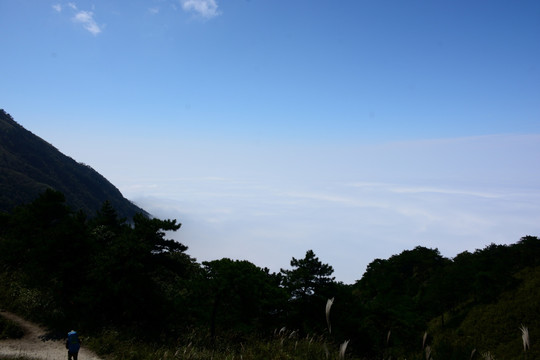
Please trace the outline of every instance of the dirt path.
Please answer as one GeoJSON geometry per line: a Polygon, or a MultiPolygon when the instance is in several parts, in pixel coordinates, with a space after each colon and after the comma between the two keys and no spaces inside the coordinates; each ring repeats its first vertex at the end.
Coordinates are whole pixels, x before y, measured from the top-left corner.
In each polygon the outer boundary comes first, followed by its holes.
{"type": "MultiPolygon", "coordinates": [[[[39,338],[47,333],[45,329],[35,324],[25,320],[14,314],[5,311],[1,311],[0,315],[16,323],[24,329],[25,333],[24,337],[20,339],[16,339],[0,340],[0,357],[11,357],[24,356],[30,358],[44,360],[56,360],[67,359],[67,352],[64,341],[54,340],[49,340],[45,341],[39,338]]],[[[85,348],[80,349],[78,360],[101,360],[97,355],[85,348]]]]}

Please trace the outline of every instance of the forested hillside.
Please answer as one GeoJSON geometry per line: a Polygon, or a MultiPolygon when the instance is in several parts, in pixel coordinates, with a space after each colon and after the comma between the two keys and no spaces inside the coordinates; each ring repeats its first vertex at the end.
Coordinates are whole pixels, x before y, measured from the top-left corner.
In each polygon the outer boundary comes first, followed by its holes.
{"type": "Polygon", "coordinates": [[[540,327],[540,239],[528,235],[511,245],[491,244],[474,252],[464,252],[452,259],[442,256],[438,250],[422,247],[406,250],[387,259],[375,259],[352,286],[334,280],[332,266],[321,261],[313,251],[308,250],[303,258],[291,258],[291,269],[273,272],[246,261],[223,259],[200,263],[189,255],[186,246],[165,238],[166,232],[181,229],[176,220],[150,219],[141,215],[134,216],[132,224],[127,224],[110,203],[105,202],[97,213],[86,215],[69,207],[63,194],[48,189],[33,201],[0,215],[0,306],[40,321],[61,332],[73,328],[92,337],[86,342],[108,358],[136,359],[151,358],[231,359],[233,355],[247,359],[319,359],[338,358],[340,345],[345,357],[351,359],[427,359],[426,354],[435,359],[482,359],[488,352],[496,359],[540,359],[540,348],[535,344],[540,327]],[[524,351],[520,326],[526,327],[530,346],[524,351]]]}
{"type": "Polygon", "coordinates": [[[15,206],[32,201],[35,197],[48,188],[60,191],[66,195],[68,203],[76,210],[80,209],[91,215],[100,208],[104,201],[109,201],[115,208],[120,216],[130,219],[136,213],[144,211],[123,197],[119,190],[105,178],[87,165],[79,163],[60,152],[53,146],[24,128],[2,109],[0,109],[0,211],[9,211],[15,206]]]}

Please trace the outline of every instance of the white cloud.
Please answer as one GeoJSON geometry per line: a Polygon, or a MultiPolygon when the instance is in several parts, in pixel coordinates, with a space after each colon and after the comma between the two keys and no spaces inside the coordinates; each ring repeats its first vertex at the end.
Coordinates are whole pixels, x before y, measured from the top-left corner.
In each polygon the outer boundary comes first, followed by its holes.
{"type": "Polygon", "coordinates": [[[96,22],[93,17],[93,12],[89,11],[78,11],[73,18],[74,21],[82,24],[84,28],[94,35],[98,34],[102,31],[98,24],[96,22]]]}
{"type": "Polygon", "coordinates": [[[155,8],[150,8],[148,9],[149,13],[154,14],[158,14],[160,11],[161,10],[157,7],[153,7],[155,8]]]}
{"type": "MultiPolygon", "coordinates": [[[[102,32],[102,26],[98,25],[94,18],[94,13],[91,11],[79,10],[76,4],[72,2],[68,2],[65,7],[71,9],[73,14],[72,21],[82,25],[84,29],[85,29],[94,35],[96,35],[102,32]]],[[[60,4],[55,4],[51,6],[56,12],[61,13],[64,8],[64,6],[60,4]]]]}
{"type": "Polygon", "coordinates": [[[220,14],[216,0],[180,0],[182,7],[185,11],[191,11],[196,13],[204,18],[210,19],[219,15],[220,14]]]}

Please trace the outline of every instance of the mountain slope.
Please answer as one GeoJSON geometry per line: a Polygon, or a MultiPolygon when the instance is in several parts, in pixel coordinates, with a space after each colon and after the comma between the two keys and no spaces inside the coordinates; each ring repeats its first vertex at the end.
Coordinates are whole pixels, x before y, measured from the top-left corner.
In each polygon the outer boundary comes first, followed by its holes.
{"type": "Polygon", "coordinates": [[[82,210],[92,217],[105,201],[109,201],[121,217],[131,218],[137,212],[147,213],[124,198],[118,189],[101,175],[89,166],[77,162],[59,151],[53,146],[24,128],[2,109],[0,109],[0,211],[10,211],[13,207],[34,200],[38,194],[49,188],[62,192],[66,197],[67,203],[75,210],[82,210]]]}

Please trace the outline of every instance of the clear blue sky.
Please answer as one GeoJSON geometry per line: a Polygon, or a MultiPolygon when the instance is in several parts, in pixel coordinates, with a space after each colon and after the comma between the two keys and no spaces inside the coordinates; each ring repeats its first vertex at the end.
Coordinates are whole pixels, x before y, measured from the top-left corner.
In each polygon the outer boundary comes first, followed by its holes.
{"type": "Polygon", "coordinates": [[[193,0],[77,1],[7,0],[0,2],[0,105],[25,127],[76,160],[90,165],[116,185],[123,194],[160,218],[177,218],[184,226],[174,237],[189,246],[188,253],[201,261],[226,257],[245,259],[276,271],[288,267],[291,257],[302,257],[309,248],[335,268],[336,279],[350,283],[360,278],[369,262],[421,245],[439,249],[447,257],[495,243],[513,243],[523,236],[540,234],[540,1],[365,1],[193,0]]]}

